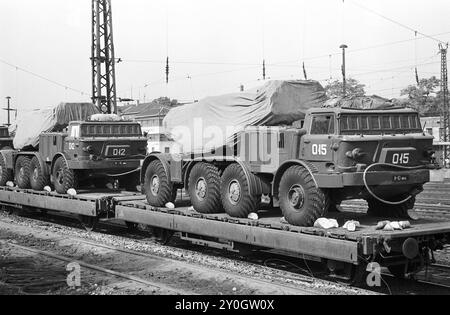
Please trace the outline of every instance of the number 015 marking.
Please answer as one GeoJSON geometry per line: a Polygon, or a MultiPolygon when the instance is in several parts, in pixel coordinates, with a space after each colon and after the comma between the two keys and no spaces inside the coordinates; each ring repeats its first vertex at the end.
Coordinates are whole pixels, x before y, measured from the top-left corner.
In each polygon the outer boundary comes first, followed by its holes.
{"type": "Polygon", "coordinates": [[[410,160],[410,153],[397,153],[393,155],[392,162],[393,164],[397,165],[402,164],[400,165],[405,165],[409,164],[410,160]]]}
{"type": "Polygon", "coordinates": [[[312,155],[326,156],[327,154],[327,145],[325,144],[313,144],[312,147],[312,155]]]}

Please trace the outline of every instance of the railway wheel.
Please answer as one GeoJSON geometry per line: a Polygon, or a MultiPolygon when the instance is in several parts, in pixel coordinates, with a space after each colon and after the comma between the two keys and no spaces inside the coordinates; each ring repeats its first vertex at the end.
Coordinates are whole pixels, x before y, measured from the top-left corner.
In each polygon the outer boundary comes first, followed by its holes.
{"type": "Polygon", "coordinates": [[[30,166],[31,173],[30,180],[30,184],[32,189],[38,191],[42,191],[45,187],[49,185],[49,178],[42,168],[38,158],[36,156],[32,158],[30,166]]]}
{"type": "Polygon", "coordinates": [[[198,212],[207,214],[214,213],[219,213],[223,212],[220,194],[220,184],[221,180],[218,168],[212,164],[206,163],[198,163],[193,168],[190,174],[189,181],[189,187],[188,189],[191,201],[194,208],[198,212]]]}
{"type": "Polygon", "coordinates": [[[77,188],[77,179],[74,170],[69,169],[66,159],[60,156],[56,161],[53,168],[53,176],[55,189],[57,193],[62,194],[66,194],[68,190],[73,188],[77,188]]]}
{"type": "Polygon", "coordinates": [[[3,155],[0,155],[0,186],[6,186],[7,182],[12,181],[13,181],[14,178],[12,170],[7,168],[5,159],[4,159],[3,155]]]}
{"type": "Polygon", "coordinates": [[[19,188],[23,189],[27,189],[31,188],[30,181],[30,168],[31,162],[30,158],[23,156],[19,156],[16,161],[15,168],[15,181],[19,188]]]}
{"type": "Polygon", "coordinates": [[[257,212],[261,199],[261,195],[252,195],[250,192],[250,184],[243,169],[240,165],[235,163],[226,168],[222,176],[221,192],[222,204],[227,214],[232,217],[243,218],[247,218],[250,213],[257,212]]]}
{"type": "Polygon", "coordinates": [[[79,218],[79,220],[83,228],[88,232],[93,232],[96,228],[99,221],[98,217],[94,217],[82,215],[80,215],[79,218]]]}
{"type": "Polygon", "coordinates": [[[416,199],[417,198],[413,197],[401,205],[390,205],[373,198],[367,200],[368,206],[368,210],[367,214],[371,216],[383,218],[411,219],[407,211],[414,209],[416,199]]]}
{"type": "Polygon", "coordinates": [[[173,194],[173,184],[169,180],[168,176],[163,165],[160,160],[156,160],[151,162],[146,171],[145,176],[145,182],[144,184],[146,197],[148,202],[151,206],[158,207],[165,207],[166,204],[174,201],[173,194]]]}
{"type": "Polygon", "coordinates": [[[286,171],[281,180],[279,190],[280,207],[286,220],[292,225],[309,227],[314,225],[314,222],[325,214],[330,202],[328,194],[324,193],[320,188],[317,188],[313,178],[308,170],[301,166],[293,166],[286,171]]]}

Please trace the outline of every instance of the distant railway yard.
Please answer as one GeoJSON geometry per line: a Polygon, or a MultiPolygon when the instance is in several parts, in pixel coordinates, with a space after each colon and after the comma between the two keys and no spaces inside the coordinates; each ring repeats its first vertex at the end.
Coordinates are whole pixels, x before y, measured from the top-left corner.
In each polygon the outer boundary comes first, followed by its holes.
{"type": "MultiPolygon", "coordinates": [[[[187,295],[270,295],[339,294],[403,294],[407,295],[422,294],[450,294],[450,246],[436,252],[432,264],[407,279],[394,278],[385,267],[381,269],[381,286],[369,287],[366,282],[367,272],[363,276],[363,282],[355,283],[328,272],[323,263],[312,257],[275,250],[246,247],[238,253],[193,244],[175,236],[166,243],[161,239],[161,235],[145,225],[133,226],[132,230],[120,221],[101,221],[96,232],[89,232],[83,229],[74,216],[51,211],[31,211],[25,207],[13,207],[6,205],[0,213],[0,294],[65,294],[84,295],[131,294],[154,295],[164,294],[187,295]],[[80,285],[69,286],[71,262],[80,266],[80,285]]],[[[414,216],[450,221],[450,200],[446,198],[450,183],[430,183],[425,186],[425,191],[418,196],[414,216]]],[[[365,202],[351,201],[342,204],[340,211],[365,212],[366,208],[365,202]]]]}

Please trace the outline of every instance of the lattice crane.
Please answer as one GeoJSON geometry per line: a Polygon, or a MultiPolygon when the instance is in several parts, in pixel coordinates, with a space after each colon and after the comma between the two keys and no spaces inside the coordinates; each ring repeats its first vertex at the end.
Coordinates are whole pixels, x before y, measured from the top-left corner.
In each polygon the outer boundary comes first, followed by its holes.
{"type": "Polygon", "coordinates": [[[117,98],[116,89],[115,66],[115,59],[113,39],[112,13],[111,4],[111,0],[92,0],[92,54],[91,58],[92,64],[92,101],[99,109],[103,113],[109,114],[113,113],[117,114],[117,98]]]}
{"type": "Polygon", "coordinates": [[[448,90],[448,78],[447,57],[447,53],[448,45],[439,44],[439,46],[441,57],[441,90],[443,101],[441,109],[440,130],[440,141],[444,144],[443,151],[443,160],[445,161],[450,158],[450,147],[448,144],[450,141],[450,135],[449,131],[450,125],[450,110],[448,90]]]}

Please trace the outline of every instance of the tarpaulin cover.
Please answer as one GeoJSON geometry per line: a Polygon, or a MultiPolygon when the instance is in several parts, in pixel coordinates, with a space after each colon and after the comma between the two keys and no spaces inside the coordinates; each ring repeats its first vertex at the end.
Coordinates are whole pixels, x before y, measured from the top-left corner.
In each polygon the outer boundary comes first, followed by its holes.
{"type": "Polygon", "coordinates": [[[303,119],[307,110],[311,108],[320,108],[327,99],[323,87],[317,81],[269,81],[261,88],[251,91],[206,98],[197,103],[190,104],[172,109],[164,119],[164,126],[167,133],[176,141],[181,153],[196,153],[222,147],[230,141],[236,133],[243,131],[247,126],[269,126],[290,125],[294,122],[303,119]]]}
{"type": "Polygon", "coordinates": [[[376,95],[371,96],[357,97],[338,98],[334,98],[329,100],[325,102],[324,107],[329,107],[336,108],[334,107],[357,109],[369,110],[380,109],[388,109],[394,107],[398,107],[398,104],[396,104],[390,100],[381,97],[376,95]]]}
{"type": "Polygon", "coordinates": [[[30,147],[37,148],[40,134],[46,132],[56,132],[61,131],[66,128],[71,121],[85,121],[91,116],[98,113],[97,107],[90,103],[62,103],[57,106],[43,109],[36,110],[26,113],[21,114],[15,124],[12,125],[10,131],[15,134],[13,142],[15,149],[22,149],[30,147]]]}

